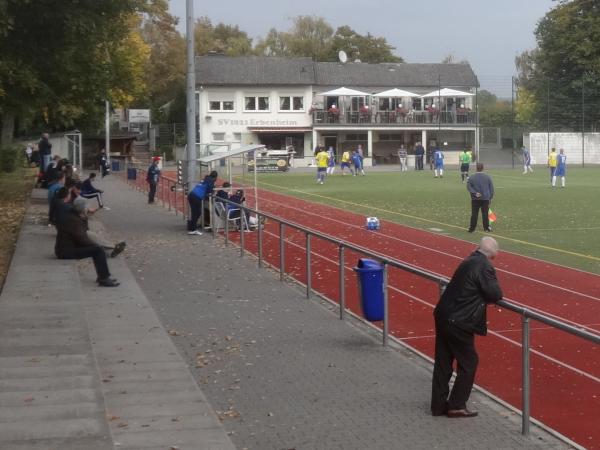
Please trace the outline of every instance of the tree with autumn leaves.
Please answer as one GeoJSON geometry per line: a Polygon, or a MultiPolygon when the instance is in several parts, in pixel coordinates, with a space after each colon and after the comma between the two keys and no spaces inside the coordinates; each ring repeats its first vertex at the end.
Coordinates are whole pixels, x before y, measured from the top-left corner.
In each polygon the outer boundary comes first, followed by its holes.
{"type": "MultiPolygon", "coordinates": [[[[97,130],[102,127],[105,101],[109,100],[113,107],[151,108],[154,116],[169,121],[185,121],[185,39],[177,29],[178,20],[169,14],[166,0],[0,0],[0,121],[2,125],[2,142],[10,141],[15,133],[20,131],[63,130],[76,127],[80,129],[97,130]],[[160,108],[169,103],[171,108],[160,108]]],[[[322,18],[314,16],[297,16],[288,31],[270,30],[263,39],[253,40],[237,26],[220,23],[214,25],[208,17],[200,17],[195,24],[196,55],[203,55],[214,52],[231,56],[253,55],[274,56],[308,56],[320,61],[337,61],[338,50],[345,50],[351,58],[369,62],[402,62],[384,38],[359,34],[346,25],[335,30],[322,18]]]]}

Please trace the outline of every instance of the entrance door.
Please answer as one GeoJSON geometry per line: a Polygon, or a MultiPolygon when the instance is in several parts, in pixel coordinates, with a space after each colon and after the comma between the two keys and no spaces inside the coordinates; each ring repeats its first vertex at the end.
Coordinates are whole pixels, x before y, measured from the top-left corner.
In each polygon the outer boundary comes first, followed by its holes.
{"type": "Polygon", "coordinates": [[[324,145],[326,150],[330,149],[329,148],[329,147],[333,147],[334,151],[334,153],[337,157],[337,136],[324,136],[323,141],[324,139],[324,145]]]}

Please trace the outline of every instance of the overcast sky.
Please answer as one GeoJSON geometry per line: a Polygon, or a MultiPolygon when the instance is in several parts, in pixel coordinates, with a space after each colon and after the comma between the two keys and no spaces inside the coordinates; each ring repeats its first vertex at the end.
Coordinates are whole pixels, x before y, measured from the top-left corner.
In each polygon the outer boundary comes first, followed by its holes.
{"type": "MultiPolygon", "coordinates": [[[[288,30],[291,26],[291,18],[300,15],[315,15],[323,17],[335,28],[347,24],[359,33],[385,37],[396,49],[395,53],[404,58],[406,62],[439,62],[450,53],[459,59],[469,60],[483,87],[503,97],[511,97],[511,78],[515,71],[514,57],[524,50],[535,48],[534,30],[539,19],[557,3],[550,0],[435,0],[431,1],[383,0],[244,0],[206,1],[194,0],[194,17],[209,16],[214,24],[221,22],[238,26],[253,38],[263,37],[272,26],[279,30],[288,30]]],[[[180,18],[180,31],[185,32],[185,10],[186,0],[170,0],[172,13],[180,18]]]]}

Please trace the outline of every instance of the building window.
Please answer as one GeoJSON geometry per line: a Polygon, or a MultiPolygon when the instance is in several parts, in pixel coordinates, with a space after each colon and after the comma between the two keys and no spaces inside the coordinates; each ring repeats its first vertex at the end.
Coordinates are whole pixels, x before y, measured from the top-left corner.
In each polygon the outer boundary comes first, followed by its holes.
{"type": "Polygon", "coordinates": [[[259,96],[255,97],[245,97],[245,104],[244,111],[269,111],[269,97],[263,96],[259,96]]]}
{"type": "Polygon", "coordinates": [[[212,133],[212,140],[215,142],[221,141],[225,141],[225,133],[212,133]]]}
{"type": "Polygon", "coordinates": [[[279,96],[279,107],[280,111],[303,111],[304,108],[303,103],[303,97],[299,96],[279,96]]]}
{"type": "Polygon", "coordinates": [[[233,133],[233,140],[236,142],[241,142],[242,136],[242,134],[240,133],[233,133]]]}
{"type": "Polygon", "coordinates": [[[347,134],[346,136],[346,140],[349,141],[367,141],[367,134],[365,133],[358,133],[354,134],[347,134]]]}
{"type": "Polygon", "coordinates": [[[213,112],[218,111],[234,111],[234,102],[232,101],[209,101],[209,111],[213,112]]]}

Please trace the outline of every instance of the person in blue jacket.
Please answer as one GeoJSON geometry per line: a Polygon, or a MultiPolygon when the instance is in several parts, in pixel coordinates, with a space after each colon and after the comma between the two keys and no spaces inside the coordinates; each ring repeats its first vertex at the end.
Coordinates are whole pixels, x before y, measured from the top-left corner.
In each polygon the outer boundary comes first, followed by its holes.
{"type": "Polygon", "coordinates": [[[209,175],[205,176],[203,180],[194,187],[188,195],[188,202],[190,206],[191,218],[188,222],[188,235],[202,235],[202,232],[198,230],[198,225],[197,223],[202,214],[202,209],[204,206],[204,226],[205,228],[210,226],[210,212],[208,199],[214,188],[218,175],[217,171],[212,171],[209,175]]]}
{"type": "Polygon", "coordinates": [[[160,159],[159,157],[153,157],[152,163],[149,167],[147,171],[146,181],[148,182],[149,186],[148,199],[148,203],[150,204],[154,203],[155,196],[160,177],[161,170],[158,166],[160,159]]]}

